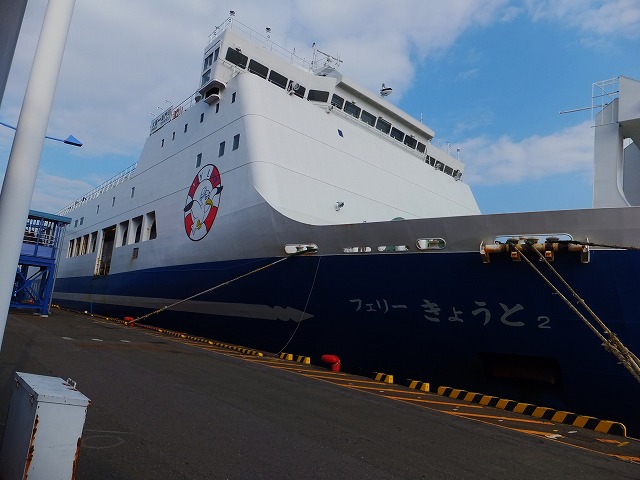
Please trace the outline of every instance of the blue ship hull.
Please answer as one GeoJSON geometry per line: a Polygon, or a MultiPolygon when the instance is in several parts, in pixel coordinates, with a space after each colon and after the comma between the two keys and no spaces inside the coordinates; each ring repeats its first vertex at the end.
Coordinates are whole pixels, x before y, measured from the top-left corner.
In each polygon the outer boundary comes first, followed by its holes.
{"type": "MultiPolygon", "coordinates": [[[[345,370],[366,374],[377,371],[393,374],[398,381],[408,378],[490,394],[626,423],[630,433],[640,432],[640,419],[635,400],[640,397],[640,385],[564,302],[524,261],[514,262],[507,256],[496,256],[484,265],[478,253],[390,253],[378,254],[307,256],[294,257],[194,299],[199,302],[212,302],[211,312],[180,312],[181,306],[149,317],[144,323],[274,352],[285,351],[309,356],[317,363],[321,354],[338,354],[345,370]],[[213,313],[221,303],[247,306],[248,316],[213,313]],[[268,318],[250,318],[250,309],[257,304],[274,313],[268,318]]],[[[59,278],[55,292],[75,294],[88,301],[55,300],[63,306],[111,316],[138,316],[151,310],[133,305],[149,298],[183,299],[273,262],[276,258],[253,259],[158,268],[104,276],[59,278]],[[132,298],[128,305],[94,303],[105,295],[132,298]]],[[[640,273],[640,252],[616,250],[592,250],[590,264],[581,264],[578,253],[559,254],[552,265],[631,351],[640,351],[640,306],[634,294],[640,273]]],[[[535,263],[557,285],[557,280],[540,262],[535,263]]]]}

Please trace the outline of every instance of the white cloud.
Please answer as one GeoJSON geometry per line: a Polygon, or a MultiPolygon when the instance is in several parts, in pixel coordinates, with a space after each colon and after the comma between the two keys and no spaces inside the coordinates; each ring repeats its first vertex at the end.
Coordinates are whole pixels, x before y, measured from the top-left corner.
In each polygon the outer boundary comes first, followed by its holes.
{"type": "Polygon", "coordinates": [[[526,0],[528,10],[534,20],[544,20],[559,21],[592,35],[613,35],[634,38],[640,37],[640,0],[532,0],[526,0]]]}
{"type": "Polygon", "coordinates": [[[75,201],[93,188],[92,184],[83,180],[57,176],[40,170],[36,182],[36,186],[32,200],[31,208],[36,210],[48,212],[56,212],[75,201]]]}
{"type": "MultiPolygon", "coordinates": [[[[289,0],[199,0],[138,2],[112,0],[100,2],[77,1],[48,131],[50,135],[61,137],[72,134],[85,143],[71,154],[85,160],[100,159],[106,155],[118,156],[122,163],[113,165],[115,173],[136,161],[148,131],[151,116],[166,99],[178,104],[197,88],[202,51],[207,37],[232,8],[237,12],[236,19],[258,30],[270,25],[274,41],[310,59],[312,41],[329,54],[339,54],[344,61],[341,70],[360,84],[375,91],[383,81],[394,88],[394,100],[398,101],[414,82],[416,73],[434,55],[443,55],[466,31],[490,26],[493,22],[509,22],[526,10],[533,19],[561,21],[581,30],[633,36],[639,31],[640,0],[615,0],[608,2],[585,0],[528,1],[524,7],[505,0],[451,0],[444,2],[369,0],[326,0],[321,3],[289,0]]],[[[533,137],[518,142],[508,139],[476,138],[465,143],[463,151],[476,152],[469,160],[466,178],[474,182],[508,182],[529,177],[534,178],[569,169],[584,169],[592,147],[578,127],[546,137],[533,137]]],[[[0,121],[16,123],[44,12],[45,2],[29,2],[0,115],[0,121]]],[[[72,191],[78,196],[95,185],[61,185],[61,178],[49,175],[46,181],[39,180],[34,202],[53,200],[55,187],[65,188],[64,195],[72,191]]],[[[8,136],[0,136],[0,154],[9,151],[8,136]]],[[[490,111],[473,119],[483,125],[492,118],[490,111]]],[[[478,73],[475,67],[459,74],[472,80],[478,73]]]]}
{"type": "Polygon", "coordinates": [[[517,142],[508,137],[502,137],[497,140],[480,137],[465,141],[461,146],[462,152],[473,152],[470,158],[466,157],[465,179],[468,183],[478,185],[491,185],[520,182],[529,179],[538,179],[543,177],[574,172],[579,175],[590,173],[593,162],[593,129],[589,121],[546,136],[533,136],[517,142]]]}
{"type": "MultiPolygon", "coordinates": [[[[447,48],[469,27],[491,23],[507,0],[455,0],[442,4],[412,0],[393,2],[378,0],[348,2],[333,0],[317,3],[293,1],[232,0],[214,3],[207,0],[137,2],[111,0],[107,2],[77,2],[75,9],[49,127],[50,134],[60,136],[72,133],[86,144],[78,155],[93,157],[108,154],[131,154],[132,163],[139,153],[151,119],[149,113],[157,113],[156,107],[169,99],[177,105],[198,87],[200,59],[208,35],[232,7],[237,13],[236,19],[258,30],[270,25],[274,41],[310,59],[312,41],[327,53],[340,54],[344,63],[341,71],[366,87],[377,89],[382,82],[393,85],[397,100],[412,84],[417,63],[433,52],[447,48]]],[[[29,2],[2,108],[2,118],[9,122],[16,122],[44,11],[43,2],[29,2]]]]}

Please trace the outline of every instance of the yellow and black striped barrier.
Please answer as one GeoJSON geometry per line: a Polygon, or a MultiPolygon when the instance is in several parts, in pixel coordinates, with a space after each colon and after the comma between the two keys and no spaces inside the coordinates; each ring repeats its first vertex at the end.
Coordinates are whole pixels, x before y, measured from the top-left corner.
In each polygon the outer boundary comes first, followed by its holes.
{"type": "Polygon", "coordinates": [[[385,383],[392,384],[394,383],[394,379],[393,375],[378,372],[374,372],[375,376],[374,375],[374,380],[379,381],[385,383]]]}
{"type": "Polygon", "coordinates": [[[155,331],[159,333],[170,335],[179,338],[186,339],[210,345],[235,351],[243,354],[263,357],[263,353],[258,351],[235,345],[228,344],[211,340],[206,338],[195,336],[181,332],[178,332],[162,328],[133,322],[126,317],[124,320],[122,319],[111,317],[104,317],[94,314],[90,314],[91,317],[96,316],[108,321],[114,321],[121,324],[135,326],[155,331]]]}
{"type": "Polygon", "coordinates": [[[294,355],[289,353],[282,352],[279,354],[279,358],[282,359],[292,361],[296,361],[296,362],[305,364],[310,365],[311,361],[310,362],[310,357],[306,356],[298,355],[294,357],[294,355]]]}
{"type": "Polygon", "coordinates": [[[464,390],[440,386],[437,390],[438,395],[466,401],[526,415],[572,426],[615,435],[626,436],[626,428],[622,423],[608,420],[601,420],[594,417],[580,415],[570,412],[560,411],[546,407],[540,407],[530,404],[517,402],[512,400],[470,392],[464,390]]]}
{"type": "Polygon", "coordinates": [[[426,392],[430,392],[430,383],[426,382],[408,379],[408,388],[409,388],[426,392]]]}

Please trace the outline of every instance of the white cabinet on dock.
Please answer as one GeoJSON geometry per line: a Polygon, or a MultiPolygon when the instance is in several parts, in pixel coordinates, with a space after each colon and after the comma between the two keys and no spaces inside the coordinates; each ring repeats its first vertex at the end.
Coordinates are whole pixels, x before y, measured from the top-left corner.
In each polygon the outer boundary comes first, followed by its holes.
{"type": "Polygon", "coordinates": [[[4,480],[24,479],[35,480],[68,479],[75,478],[75,471],[86,413],[90,400],[76,389],[74,383],[58,378],[17,372],[16,376],[0,454],[0,477],[4,480]]]}

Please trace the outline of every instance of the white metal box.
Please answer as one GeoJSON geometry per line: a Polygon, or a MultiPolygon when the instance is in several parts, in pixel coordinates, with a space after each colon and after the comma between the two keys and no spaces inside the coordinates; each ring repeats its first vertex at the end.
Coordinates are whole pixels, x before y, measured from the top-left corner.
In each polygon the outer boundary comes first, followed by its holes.
{"type": "Polygon", "coordinates": [[[0,454],[0,477],[4,480],[22,480],[26,478],[30,480],[64,480],[74,478],[83,427],[90,400],[76,389],[74,382],[65,381],[61,378],[17,372],[0,454]]]}

